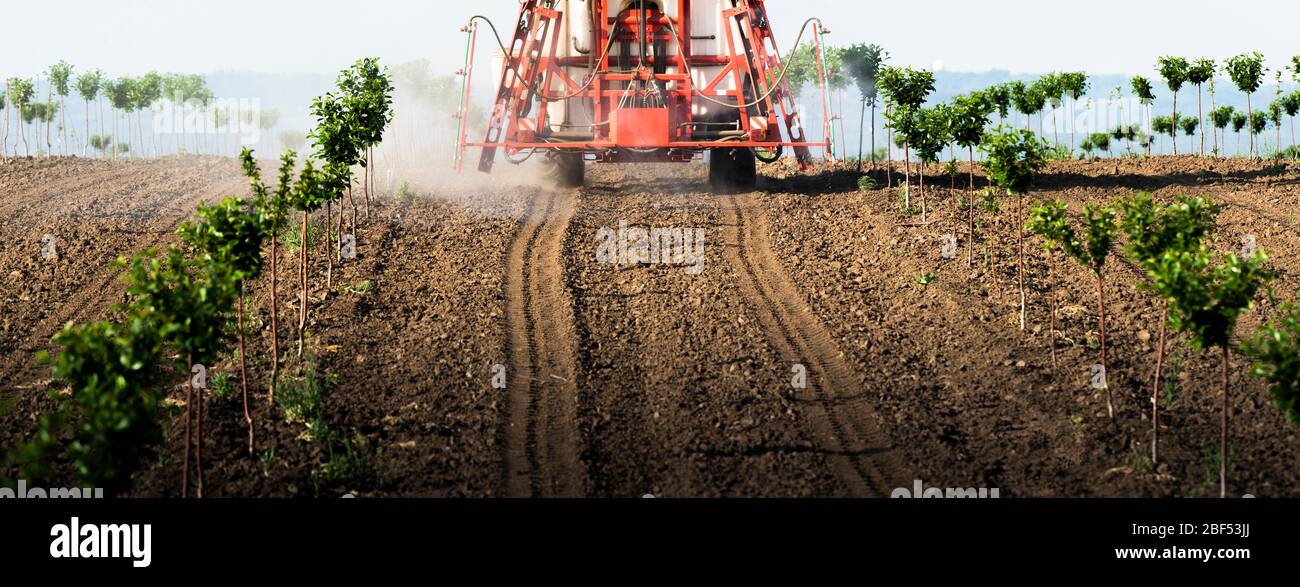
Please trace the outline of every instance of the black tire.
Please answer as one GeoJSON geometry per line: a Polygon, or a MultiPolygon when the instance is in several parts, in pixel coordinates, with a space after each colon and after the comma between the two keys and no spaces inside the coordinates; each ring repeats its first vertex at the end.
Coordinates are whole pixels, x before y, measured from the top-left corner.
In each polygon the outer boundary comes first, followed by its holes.
{"type": "Polygon", "coordinates": [[[729,194],[752,190],[756,186],[757,174],[757,163],[753,152],[747,148],[714,149],[710,155],[709,176],[711,189],[714,193],[729,194]]]}
{"type": "Polygon", "coordinates": [[[582,187],[585,183],[585,161],[581,152],[572,152],[559,151],[549,154],[547,159],[550,166],[549,175],[553,183],[560,187],[569,188],[582,187]]]}

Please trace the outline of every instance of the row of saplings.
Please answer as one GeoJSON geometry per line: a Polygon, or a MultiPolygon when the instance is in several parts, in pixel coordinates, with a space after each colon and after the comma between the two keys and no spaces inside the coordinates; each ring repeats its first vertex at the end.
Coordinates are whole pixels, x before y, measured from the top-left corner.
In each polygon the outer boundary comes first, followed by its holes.
{"type": "MultiPolygon", "coordinates": [[[[213,206],[200,205],[194,218],[177,231],[185,247],[172,246],[162,252],[150,251],[120,262],[126,269],[126,301],[115,308],[118,319],[65,327],[53,340],[64,349],[54,357],[43,355],[40,360],[51,365],[53,377],[69,385],[69,394],[56,394],[58,410],[41,415],[36,436],[9,455],[27,479],[50,478],[52,463],[71,461],[85,486],[101,488],[111,494],[130,489],[132,474],[154,457],[164,438],[161,408],[169,390],[186,379],[184,462],[182,468],[182,496],[188,496],[192,485],[201,498],[204,388],[194,384],[205,376],[204,368],[237,343],[249,453],[254,451],[254,422],[250,411],[243,321],[245,283],[262,275],[266,247],[271,264],[271,365],[268,401],[274,404],[280,361],[276,272],[278,235],[285,228],[294,209],[302,214],[302,228],[299,234],[301,295],[297,327],[297,354],[302,355],[308,315],[309,216],[325,206],[327,227],[337,230],[337,240],[322,239],[341,258],[345,229],[342,210],[336,226],[328,208],[346,195],[350,201],[354,165],[369,169],[369,154],[392,118],[390,74],[373,58],[361,60],[340,74],[336,90],[313,100],[311,110],[318,123],[311,135],[316,153],[298,169],[295,152],[286,152],[280,159],[278,186],[265,184],[251,150],[242,152],[242,167],[251,184],[251,199],[228,198],[213,206]],[[229,326],[232,312],[237,320],[233,334],[229,326]]],[[[355,239],[357,206],[352,202],[351,237],[355,239]]],[[[331,279],[332,259],[327,266],[327,281],[331,279]]]]}
{"type": "MultiPolygon", "coordinates": [[[[1218,349],[1222,360],[1221,431],[1218,458],[1221,496],[1226,497],[1229,417],[1229,367],[1233,333],[1240,314],[1254,307],[1254,299],[1272,277],[1263,251],[1217,256],[1209,247],[1218,209],[1206,198],[1181,196],[1168,205],[1157,203],[1149,194],[1142,193],[1104,205],[1085,205],[1080,231],[1068,219],[1067,206],[1059,201],[1037,202],[1025,219],[1021,200],[1045,165],[1047,145],[1027,131],[998,131],[984,138],[985,166],[991,181],[1017,199],[1016,225],[1042,237],[1048,255],[1061,253],[1088,269],[1096,278],[1100,347],[1099,387],[1105,388],[1108,414],[1113,418],[1115,409],[1106,376],[1104,268],[1118,238],[1125,237],[1124,254],[1145,271],[1147,279],[1139,286],[1154,295],[1163,307],[1152,395],[1152,461],[1158,460],[1160,388],[1168,331],[1183,338],[1193,349],[1218,349]]],[[[1274,402],[1289,423],[1300,427],[1300,302],[1284,305],[1279,315],[1242,343],[1239,349],[1255,361],[1250,373],[1267,381],[1274,402]]],[[[1023,325],[1024,275],[1024,231],[1018,228],[1018,249],[1023,325]]],[[[1054,340],[1051,348],[1053,364],[1056,360],[1054,340]]]]}

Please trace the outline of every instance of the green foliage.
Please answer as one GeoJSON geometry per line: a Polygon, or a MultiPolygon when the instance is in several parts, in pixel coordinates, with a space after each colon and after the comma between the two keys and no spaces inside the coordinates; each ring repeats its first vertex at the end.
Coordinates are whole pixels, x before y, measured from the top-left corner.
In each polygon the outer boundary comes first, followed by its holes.
{"type": "Polygon", "coordinates": [[[1024,194],[1029,190],[1037,173],[1045,167],[1047,144],[1029,131],[999,128],[986,135],[981,143],[981,149],[985,154],[983,165],[992,181],[997,185],[1012,194],[1024,194]]]}
{"type": "Polygon", "coordinates": [[[1065,92],[1062,75],[1058,73],[1050,73],[1041,77],[1032,84],[1035,91],[1044,98],[1045,104],[1049,104],[1054,109],[1058,107],[1065,92]]]}
{"type": "Polygon", "coordinates": [[[275,395],[275,402],[288,422],[306,425],[304,436],[307,440],[327,438],[330,433],[324,415],[324,400],[332,380],[331,376],[319,372],[313,356],[307,353],[302,359],[298,375],[285,376],[279,380],[275,395]]]}
{"type": "Polygon", "coordinates": [[[1186,70],[1186,74],[1187,82],[1199,86],[1204,84],[1211,80],[1217,71],[1217,64],[1213,59],[1202,58],[1191,61],[1186,70]]]}
{"type": "Polygon", "coordinates": [[[215,397],[224,399],[233,395],[232,379],[230,374],[226,372],[219,372],[214,374],[211,379],[212,390],[215,397]]]}
{"type": "Polygon", "coordinates": [[[256,217],[257,224],[260,229],[262,239],[266,239],[284,230],[288,208],[291,204],[294,187],[294,171],[296,164],[296,153],[289,151],[282,154],[277,187],[273,192],[263,181],[252,150],[245,148],[240,156],[242,170],[249,180],[253,198],[250,208],[256,217]]]}
{"type": "Polygon", "coordinates": [[[888,52],[878,45],[872,44],[858,43],[844,48],[840,54],[845,72],[854,80],[863,99],[868,105],[875,105],[878,97],[877,79],[880,68],[885,60],[889,57],[888,52]]]}
{"type": "Polygon", "coordinates": [[[161,98],[162,84],[162,76],[156,72],[151,71],[136,80],[132,88],[132,107],[136,110],[143,110],[148,109],[161,98]]]}
{"type": "Polygon", "coordinates": [[[1079,149],[1083,151],[1085,157],[1091,157],[1094,150],[1097,150],[1097,146],[1093,143],[1091,134],[1081,139],[1079,145],[1079,149]]]}
{"type": "Polygon", "coordinates": [[[1100,133],[1093,133],[1086,138],[1092,147],[1100,151],[1109,151],[1111,144],[1111,135],[1107,133],[1098,132],[1100,133]]]}
{"type": "Polygon", "coordinates": [[[98,70],[95,70],[81,74],[77,79],[76,87],[79,94],[85,101],[94,101],[98,96],[102,88],[104,81],[104,75],[102,71],[98,70]]]}
{"type": "Polygon", "coordinates": [[[367,280],[363,280],[354,284],[347,284],[340,286],[340,292],[363,296],[369,294],[373,289],[373,285],[371,281],[367,280]]]}
{"type": "Polygon", "coordinates": [[[71,87],[71,78],[74,67],[61,59],[59,62],[49,67],[47,71],[47,76],[53,93],[61,97],[65,97],[70,93],[71,87]]]}
{"type": "Polygon", "coordinates": [[[1178,92],[1184,84],[1188,82],[1189,70],[1190,66],[1186,59],[1180,57],[1162,56],[1157,59],[1157,71],[1166,82],[1168,89],[1172,92],[1178,92]]]}
{"type": "Polygon", "coordinates": [[[110,496],[130,487],[132,473],[154,458],[155,448],[162,439],[162,429],[157,416],[163,395],[155,386],[156,373],[154,367],[161,357],[161,347],[156,328],[144,318],[136,316],[123,325],[101,322],[76,326],[68,325],[54,337],[54,342],[64,348],[54,359],[43,353],[38,357],[41,362],[50,366],[53,378],[69,385],[72,394],[60,400],[58,411],[41,417],[36,437],[18,449],[18,459],[25,477],[41,480],[48,472],[47,465],[59,452],[59,441],[66,428],[72,439],[63,456],[70,460],[84,485],[104,489],[110,496]]]}
{"type": "MultiPolygon", "coordinates": [[[[341,73],[336,83],[344,102],[344,106],[358,151],[378,144],[382,139],[384,130],[393,120],[392,99],[393,85],[388,68],[381,69],[377,58],[365,58],[359,60],[350,68],[341,73]]],[[[361,157],[359,164],[366,165],[366,161],[361,157]]],[[[327,161],[337,162],[334,158],[327,161]]]]}
{"type": "Polygon", "coordinates": [[[1227,345],[1240,313],[1253,306],[1253,299],[1263,284],[1273,276],[1266,268],[1267,258],[1261,251],[1248,261],[1234,254],[1225,256],[1218,265],[1212,265],[1210,248],[1202,243],[1190,249],[1166,251],[1155,263],[1150,271],[1155,277],[1154,290],[1165,295],[1170,307],[1170,325],[1176,330],[1188,333],[1191,337],[1189,341],[1196,349],[1227,345]]]}
{"type": "Polygon", "coordinates": [[[1149,105],[1154,101],[1155,97],[1152,83],[1146,78],[1142,76],[1134,76],[1130,81],[1130,89],[1134,96],[1138,98],[1141,103],[1149,105]]]}
{"type": "Polygon", "coordinates": [[[199,205],[195,220],[184,222],[177,231],[183,241],[201,254],[204,261],[210,265],[223,267],[230,271],[230,276],[235,283],[257,278],[263,269],[261,252],[263,236],[267,234],[263,228],[258,213],[245,201],[236,197],[230,197],[213,206],[199,205]]]}
{"type": "Polygon", "coordinates": [[[1000,117],[1004,118],[1008,116],[1011,103],[1011,92],[1009,84],[999,84],[988,88],[983,91],[984,96],[993,111],[998,112],[1000,117]]]}
{"type": "MultiPolygon", "coordinates": [[[[288,201],[295,209],[309,213],[319,209],[328,201],[333,201],[332,197],[336,194],[327,183],[327,175],[316,170],[312,161],[308,160],[304,164],[297,180],[288,194],[288,201]]],[[[290,239],[286,239],[287,246],[290,239]]]]}
{"type": "Polygon", "coordinates": [[[1127,256],[1149,272],[1158,266],[1159,260],[1166,252],[1191,250],[1197,248],[1212,231],[1218,211],[1211,200],[1199,197],[1179,196],[1174,204],[1166,206],[1155,203],[1150,193],[1140,192],[1118,202],[1123,218],[1121,226],[1128,240],[1125,248],[1127,256]]]}
{"type": "Polygon", "coordinates": [[[1067,72],[1060,75],[1060,82],[1065,94],[1073,100],[1077,100],[1088,93],[1090,85],[1087,72],[1079,72],[1067,72]]]}
{"type": "Polygon", "coordinates": [[[147,317],[158,328],[162,339],[173,344],[180,356],[199,364],[210,364],[224,347],[225,314],[234,306],[237,293],[234,269],[214,263],[210,259],[203,263],[186,260],[179,248],[173,246],[162,256],[144,255],[134,258],[128,265],[127,292],[133,299],[126,309],[133,315],[147,317]]]}
{"type": "Polygon", "coordinates": [[[949,107],[945,104],[939,104],[932,108],[926,108],[918,109],[915,114],[915,120],[910,128],[913,132],[907,137],[907,141],[915,151],[917,156],[925,163],[936,163],[944,147],[950,143],[949,126],[950,122],[949,107]]]}
{"type": "Polygon", "coordinates": [[[891,109],[886,116],[895,132],[903,136],[905,141],[915,137],[917,131],[914,125],[918,122],[916,114],[935,87],[935,79],[932,72],[909,68],[883,67],[880,71],[877,83],[891,109]]]}
{"type": "Polygon", "coordinates": [[[1250,129],[1253,134],[1259,134],[1267,128],[1270,121],[1270,116],[1264,112],[1258,111],[1253,111],[1250,116],[1250,129]]]}
{"type": "Polygon", "coordinates": [[[1009,83],[1007,87],[1011,101],[1017,111],[1023,114],[1030,115],[1041,112],[1045,105],[1047,97],[1043,92],[1041,84],[1028,85],[1018,80],[1009,83]]]}
{"type": "Polygon", "coordinates": [[[864,192],[875,191],[873,190],[879,189],[879,185],[874,178],[868,175],[864,175],[858,179],[858,185],[859,191],[864,192]]]}
{"type": "Polygon", "coordinates": [[[1199,118],[1188,116],[1180,116],[1178,119],[1179,126],[1183,131],[1185,135],[1190,136],[1194,135],[1199,125],[1199,118]]]}
{"type": "Polygon", "coordinates": [[[132,99],[135,91],[135,82],[133,79],[124,77],[116,80],[112,80],[105,82],[103,90],[111,106],[115,109],[125,111],[131,110],[133,103],[132,99]]]}
{"type": "Polygon", "coordinates": [[[1232,123],[1235,112],[1234,107],[1225,105],[1217,108],[1211,111],[1210,116],[1214,126],[1219,129],[1225,129],[1228,125],[1232,123]]]}
{"type": "Polygon", "coordinates": [[[1238,89],[1244,93],[1250,94],[1256,91],[1261,85],[1265,71],[1263,64],[1263,56],[1257,52],[1253,52],[1236,56],[1228,59],[1225,64],[1225,70],[1238,89]]]}
{"type": "Polygon", "coordinates": [[[1153,132],[1174,137],[1177,129],[1177,125],[1172,117],[1168,116],[1156,116],[1151,122],[1153,132]]]}
{"type": "Polygon", "coordinates": [[[1284,96],[1281,100],[1282,109],[1286,112],[1287,116],[1293,117],[1300,113],[1300,89],[1284,96]]]}
{"type": "Polygon", "coordinates": [[[11,105],[21,111],[29,105],[35,97],[35,88],[34,83],[30,80],[18,78],[9,78],[7,84],[9,88],[8,97],[11,105]]]}
{"type": "Polygon", "coordinates": [[[784,57],[785,78],[792,94],[797,98],[801,96],[804,88],[818,79],[818,71],[815,44],[806,42],[801,44],[790,54],[784,57]]]}
{"type": "Polygon", "coordinates": [[[1110,206],[1086,205],[1085,210],[1085,221],[1083,235],[1079,235],[1071,226],[1067,218],[1068,207],[1063,203],[1058,201],[1040,202],[1031,211],[1026,229],[1045,238],[1044,248],[1049,251],[1059,247],[1066,255],[1092,270],[1095,274],[1100,274],[1110,251],[1117,227],[1114,208],[1110,206]]]}
{"type": "Polygon", "coordinates": [[[1243,352],[1254,360],[1250,374],[1268,382],[1269,390],[1275,405],[1291,425],[1300,427],[1300,300],[1283,306],[1279,316],[1260,328],[1253,337],[1243,343],[1243,352]]]}
{"type": "Polygon", "coordinates": [[[1232,124],[1234,132],[1240,133],[1248,125],[1249,120],[1245,112],[1234,112],[1232,115],[1232,124]]]}
{"type": "Polygon", "coordinates": [[[995,106],[985,93],[979,92],[955,97],[947,112],[948,116],[948,126],[952,141],[964,148],[971,148],[979,145],[984,136],[986,128],[989,122],[989,118],[995,106]]]}

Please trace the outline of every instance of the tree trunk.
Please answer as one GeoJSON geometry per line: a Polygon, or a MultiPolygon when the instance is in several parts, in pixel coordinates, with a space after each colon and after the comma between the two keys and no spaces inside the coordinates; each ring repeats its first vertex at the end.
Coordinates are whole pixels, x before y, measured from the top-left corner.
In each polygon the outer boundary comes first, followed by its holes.
{"type": "Polygon", "coordinates": [[[1024,240],[1023,229],[1024,229],[1023,214],[1023,195],[1018,193],[1015,215],[1015,219],[1017,231],[1017,247],[1018,267],[1020,298],[1020,328],[1022,331],[1026,329],[1027,307],[1027,302],[1025,286],[1025,264],[1023,244],[1024,240]]]}
{"type": "Polygon", "coordinates": [[[1159,393],[1161,388],[1163,363],[1165,352],[1168,315],[1168,307],[1166,303],[1162,311],[1157,352],[1157,357],[1152,397],[1152,463],[1158,463],[1159,409],[1159,393]]]}
{"type": "Polygon", "coordinates": [[[297,357],[301,358],[303,350],[304,332],[307,322],[308,310],[307,266],[308,260],[309,236],[309,215],[308,211],[303,211],[301,232],[299,240],[300,250],[300,263],[299,272],[301,292],[298,331],[297,357]]]}
{"type": "Polygon", "coordinates": [[[1070,143],[1070,152],[1072,157],[1074,150],[1077,146],[1076,129],[1075,120],[1077,100],[1073,97],[1069,97],[1069,119],[1070,131],[1069,135],[1070,143]]]}
{"type": "Polygon", "coordinates": [[[926,169],[926,163],[925,159],[921,159],[920,165],[919,184],[922,212],[922,225],[928,224],[927,219],[928,212],[924,181],[926,169]]]}
{"type": "Polygon", "coordinates": [[[274,396],[278,381],[279,363],[278,340],[278,304],[277,300],[278,272],[278,235],[274,233],[271,236],[271,246],[270,250],[271,262],[271,323],[272,339],[271,343],[272,353],[272,369],[271,382],[268,395],[268,404],[274,407],[274,396]]]}
{"type": "Polygon", "coordinates": [[[1282,153],[1281,141],[1282,135],[1281,120],[1279,116],[1275,124],[1275,158],[1281,159],[1282,153]]]}
{"type": "MultiPolygon", "coordinates": [[[[365,179],[366,183],[365,194],[365,215],[368,220],[371,214],[370,208],[371,206],[371,193],[369,180],[371,171],[372,157],[371,148],[367,146],[366,155],[367,163],[365,171],[365,179]]],[[[843,130],[841,121],[841,131],[843,130]]]]}
{"type": "Polygon", "coordinates": [[[1177,116],[1177,93],[1176,90],[1173,94],[1173,105],[1171,121],[1173,128],[1171,140],[1173,152],[1173,155],[1178,155],[1177,140],[1178,121],[1177,116]]]}
{"type": "Polygon", "coordinates": [[[1057,306],[1057,283],[1051,278],[1051,252],[1048,252],[1048,279],[1051,289],[1051,311],[1048,334],[1050,347],[1050,354],[1053,372],[1055,373],[1058,368],[1058,363],[1055,340],[1056,342],[1057,306]]]}
{"type": "MultiPolygon", "coordinates": [[[[892,125],[886,125],[887,135],[887,157],[886,164],[887,188],[892,189],[892,160],[893,134],[892,125]]],[[[892,107],[887,104],[886,113],[886,117],[888,117],[892,111],[892,107]]]]}
{"type": "Polygon", "coordinates": [[[1229,404],[1228,400],[1229,388],[1229,370],[1230,350],[1226,342],[1222,347],[1222,404],[1219,466],[1220,464],[1220,498],[1227,498],[1226,484],[1228,453],[1229,404]]]}
{"type": "MultiPolygon", "coordinates": [[[[351,223],[351,227],[355,238],[355,235],[358,231],[357,226],[357,214],[358,206],[353,198],[353,194],[352,192],[353,188],[351,179],[349,179],[347,195],[352,214],[351,223]]],[[[341,229],[339,237],[341,240],[341,229]]]]}
{"type": "MultiPolygon", "coordinates": [[[[1220,152],[1219,145],[1219,133],[1220,129],[1216,126],[1212,132],[1213,150],[1216,156],[1222,157],[1224,155],[1220,152]]],[[[1212,118],[1217,107],[1215,96],[1213,89],[1213,82],[1211,79],[1211,88],[1210,97],[1212,118]]]]}
{"type": "Polygon", "coordinates": [[[876,171],[876,155],[875,122],[875,112],[876,108],[874,102],[871,106],[870,121],[871,135],[871,159],[872,163],[871,168],[872,173],[876,171]]]}
{"type": "Polygon", "coordinates": [[[250,456],[254,454],[254,429],[253,420],[249,408],[249,399],[247,381],[246,354],[245,334],[243,323],[245,307],[242,281],[240,285],[239,304],[237,319],[237,328],[239,333],[240,357],[240,370],[244,417],[246,421],[248,430],[248,448],[250,456]]]}
{"type": "Polygon", "coordinates": [[[90,146],[90,138],[91,134],[90,121],[90,101],[86,99],[85,120],[85,129],[86,136],[84,137],[83,148],[83,157],[88,157],[88,153],[90,146]]]}
{"type": "Polygon", "coordinates": [[[1201,156],[1205,157],[1205,138],[1204,134],[1205,126],[1205,122],[1202,107],[1202,96],[1201,85],[1197,83],[1198,94],[1197,92],[1198,102],[1198,127],[1200,131],[1200,146],[1201,156]]]}
{"type": "Polygon", "coordinates": [[[201,499],[203,496],[203,477],[202,454],[204,443],[203,423],[204,421],[204,390],[201,388],[196,391],[196,403],[197,407],[196,424],[196,458],[195,462],[196,472],[196,497],[201,499]]]}
{"type": "Polygon", "coordinates": [[[1096,273],[1099,308],[1099,326],[1100,346],[1103,383],[1106,391],[1106,395],[1108,414],[1110,418],[1114,419],[1114,409],[1112,396],[1109,384],[1109,376],[1107,362],[1106,347],[1105,326],[1106,312],[1102,272],[1099,269],[1096,273]]]}
{"type": "Polygon", "coordinates": [[[1253,126],[1253,111],[1251,103],[1251,94],[1247,93],[1248,114],[1247,117],[1247,130],[1250,136],[1249,140],[1250,156],[1252,159],[1256,157],[1255,134],[1253,126]]]}
{"type": "Polygon", "coordinates": [[[903,159],[905,175],[905,208],[909,213],[911,208],[910,203],[910,146],[906,144],[904,146],[904,161],[903,159]]]}
{"type": "Polygon", "coordinates": [[[1057,108],[1053,106],[1052,111],[1053,132],[1055,148],[1059,151],[1060,147],[1059,134],[1058,128],[1057,113],[1057,108]]]}
{"type": "Polygon", "coordinates": [[[973,145],[968,147],[968,153],[970,165],[969,170],[969,181],[967,193],[968,197],[968,211],[969,221],[968,244],[968,269],[973,268],[973,247],[975,236],[974,209],[975,210],[973,190],[974,188],[974,178],[973,145]]]}
{"type": "Polygon", "coordinates": [[[340,265],[342,265],[342,238],[344,231],[344,211],[341,206],[337,224],[337,229],[335,233],[336,241],[335,240],[334,252],[335,258],[340,265]]]}
{"type": "Polygon", "coordinates": [[[193,419],[194,405],[193,370],[192,353],[187,358],[186,387],[186,405],[185,412],[183,462],[182,469],[182,498],[188,497],[190,452],[192,441],[191,423],[193,419]]]}
{"type": "Polygon", "coordinates": [[[1150,157],[1152,153],[1152,128],[1151,109],[1151,105],[1146,103],[1147,119],[1147,156],[1150,157]]]}
{"type": "MultiPolygon", "coordinates": [[[[50,116],[50,112],[44,112],[43,118],[45,116],[49,116],[49,120],[44,120],[45,124],[46,156],[47,159],[51,158],[53,154],[51,135],[51,131],[53,116],[50,116]]],[[[52,87],[49,87],[49,82],[47,79],[47,93],[46,108],[52,102],[52,87]]]]}
{"type": "Polygon", "coordinates": [[[859,127],[859,148],[857,162],[857,172],[861,173],[862,169],[864,145],[867,107],[866,100],[862,99],[859,127]]]}
{"type": "Polygon", "coordinates": [[[325,202],[326,218],[324,234],[324,238],[322,238],[322,244],[325,249],[325,256],[327,263],[326,286],[321,298],[326,299],[332,289],[332,270],[334,263],[334,256],[330,255],[331,241],[330,237],[332,217],[332,207],[330,202],[325,202]]]}
{"type": "Polygon", "coordinates": [[[8,158],[8,143],[9,125],[10,111],[9,104],[11,87],[6,79],[5,86],[5,96],[2,104],[4,111],[3,129],[0,133],[0,156],[8,158]]]}

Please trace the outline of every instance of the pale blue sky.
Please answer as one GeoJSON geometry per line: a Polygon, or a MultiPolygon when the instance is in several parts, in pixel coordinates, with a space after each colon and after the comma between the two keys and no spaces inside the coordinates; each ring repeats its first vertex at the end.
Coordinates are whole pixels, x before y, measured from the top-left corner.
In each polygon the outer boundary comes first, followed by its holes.
{"type": "MultiPolygon", "coordinates": [[[[221,1],[171,0],[57,0],[51,3],[6,1],[3,9],[5,54],[0,63],[0,75],[32,75],[60,57],[82,68],[99,67],[117,76],[153,70],[207,73],[224,70],[247,70],[276,73],[333,72],[362,55],[376,55],[390,62],[427,58],[448,73],[457,67],[463,54],[463,37],[456,30],[471,15],[480,11],[508,29],[517,11],[517,0],[225,0],[221,1]]],[[[822,0],[768,0],[769,10],[782,45],[791,44],[804,17],[821,16],[833,30],[832,43],[876,42],[891,50],[895,63],[963,71],[1007,69],[1017,73],[1079,68],[1095,73],[1148,73],[1156,57],[1163,53],[1221,58],[1250,50],[1262,51],[1274,67],[1300,51],[1293,35],[1300,12],[1295,1],[1232,3],[1204,0],[1161,1],[1105,0],[1078,2],[936,0],[931,2],[822,0]],[[1262,14],[1249,30],[1229,25],[1226,13],[1237,5],[1262,14]]]]}

